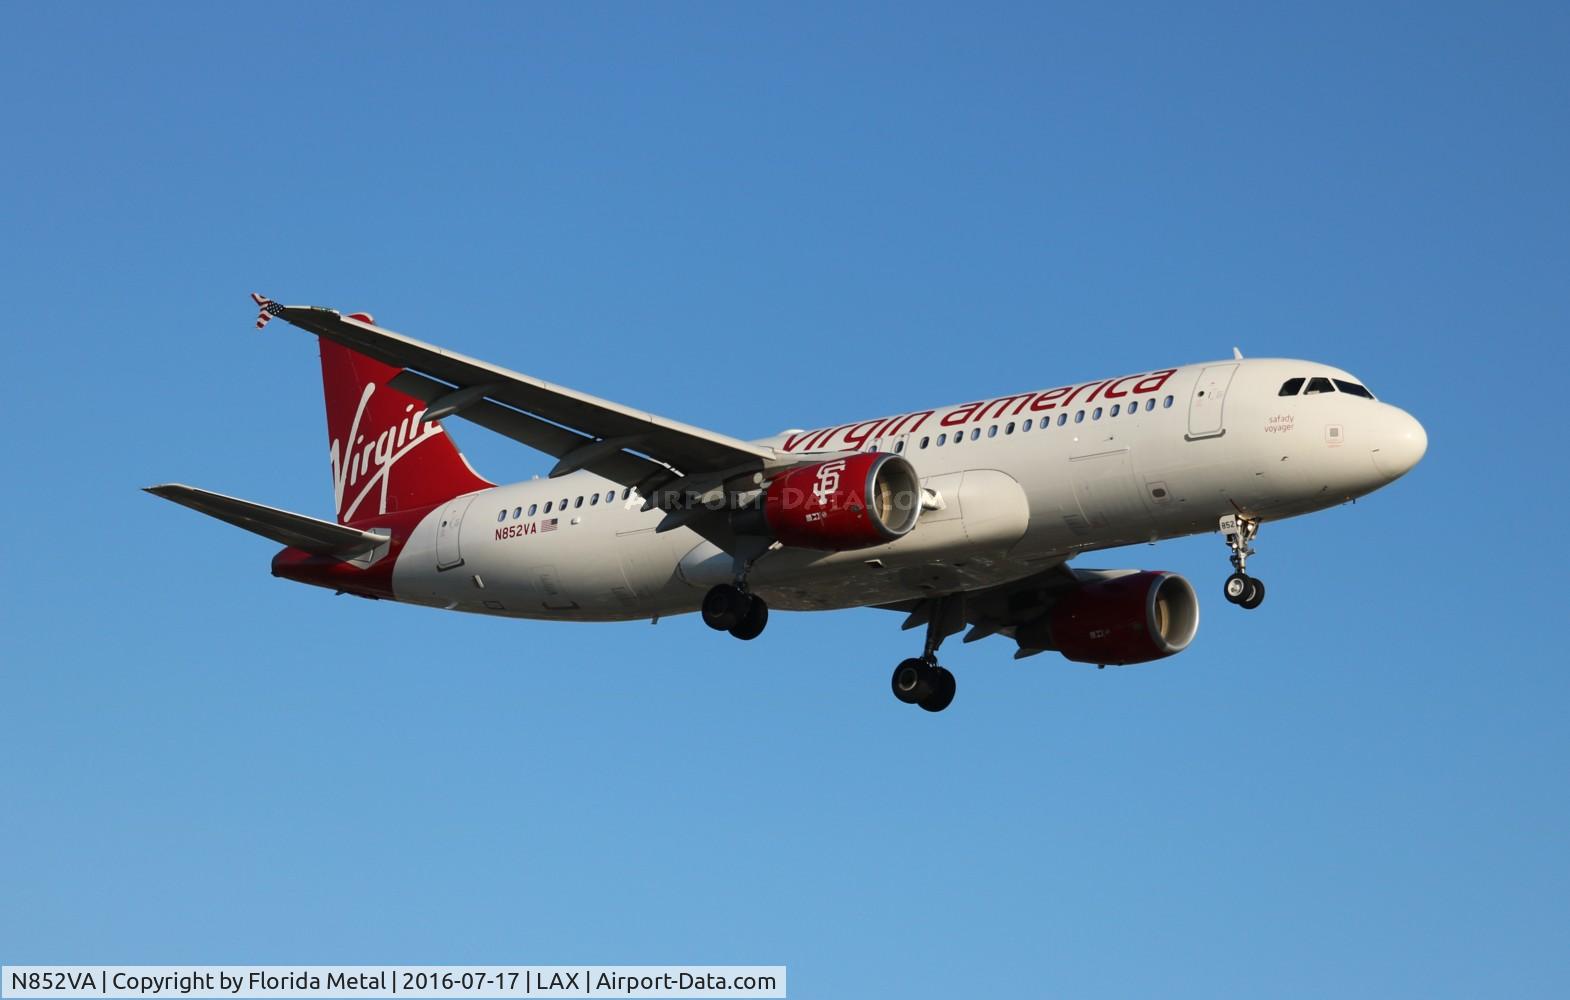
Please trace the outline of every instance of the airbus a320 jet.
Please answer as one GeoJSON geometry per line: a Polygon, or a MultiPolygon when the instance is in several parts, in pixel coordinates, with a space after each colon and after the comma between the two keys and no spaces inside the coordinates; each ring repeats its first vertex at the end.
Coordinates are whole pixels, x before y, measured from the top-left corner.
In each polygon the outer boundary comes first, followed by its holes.
{"type": "Polygon", "coordinates": [[[1323,510],[1377,490],[1414,468],[1428,446],[1423,427],[1346,371],[1311,361],[1241,358],[1151,370],[744,441],[551,384],[383,329],[369,315],[278,303],[256,294],[259,328],[276,317],[319,337],[336,520],[327,521],[178,484],[149,487],[151,492],[281,543],[273,575],[350,594],[504,617],[580,621],[651,620],[696,611],[710,628],[750,641],[763,633],[771,609],[813,612],[872,605],[905,614],[904,629],[924,628],[921,653],[897,664],[890,683],[897,700],[936,713],[952,703],[956,680],[936,659],[944,639],[964,630],[966,643],[991,636],[1014,643],[1016,658],[1052,651],[1071,661],[1101,666],[1146,663],[1182,652],[1196,636],[1200,609],[1194,588],[1179,574],[1155,570],[1070,568],[1082,553],[1218,530],[1231,554],[1224,598],[1246,610],[1260,605],[1266,588],[1246,570],[1260,524],[1323,510]],[[472,470],[442,426],[453,417],[469,421],[557,459],[547,477],[495,485],[472,470]]]}

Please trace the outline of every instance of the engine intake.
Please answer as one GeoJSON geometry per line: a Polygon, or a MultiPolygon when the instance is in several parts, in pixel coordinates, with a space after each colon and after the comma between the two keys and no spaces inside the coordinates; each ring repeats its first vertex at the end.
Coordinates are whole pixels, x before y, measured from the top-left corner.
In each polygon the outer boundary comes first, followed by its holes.
{"type": "Polygon", "coordinates": [[[909,461],[892,453],[862,453],[854,456],[796,467],[775,476],[762,497],[762,514],[769,533],[786,545],[833,551],[853,550],[888,543],[912,531],[920,513],[921,490],[918,476],[909,461]]]}
{"type": "Polygon", "coordinates": [[[1046,616],[1052,642],[1065,658],[1076,662],[1117,665],[1144,663],[1169,656],[1184,650],[1197,632],[1200,607],[1194,589],[1185,578],[1169,572],[1143,571],[1119,577],[1085,583],[1057,603],[1046,616]]]}

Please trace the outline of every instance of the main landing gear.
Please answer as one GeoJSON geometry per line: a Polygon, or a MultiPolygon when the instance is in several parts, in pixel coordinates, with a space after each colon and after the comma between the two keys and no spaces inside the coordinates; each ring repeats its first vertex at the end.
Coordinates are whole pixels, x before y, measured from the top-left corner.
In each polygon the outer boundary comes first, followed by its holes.
{"type": "Polygon", "coordinates": [[[743,640],[754,640],[764,631],[768,618],[767,603],[748,589],[747,579],[754,562],[773,547],[766,541],[757,546],[734,552],[734,583],[715,585],[706,594],[701,607],[701,614],[705,624],[718,631],[726,631],[736,638],[743,640]]]}
{"type": "Polygon", "coordinates": [[[1226,580],[1224,586],[1224,596],[1230,602],[1250,610],[1258,607],[1265,597],[1265,586],[1261,581],[1246,574],[1246,559],[1255,553],[1251,543],[1258,531],[1259,522],[1236,513],[1221,517],[1219,527],[1231,552],[1230,561],[1235,570],[1226,580]]]}
{"type": "Polygon", "coordinates": [[[963,594],[931,599],[923,654],[919,657],[906,659],[897,666],[891,678],[891,685],[895,698],[904,703],[917,705],[929,712],[940,712],[949,706],[956,694],[956,682],[953,674],[937,662],[937,650],[946,636],[962,629],[964,624],[963,594]]]}
{"type": "Polygon", "coordinates": [[[723,584],[712,587],[703,600],[701,612],[705,624],[718,631],[727,631],[737,639],[750,640],[759,636],[765,628],[768,618],[768,607],[764,600],[740,586],[729,584],[723,584]]]}
{"type": "Polygon", "coordinates": [[[893,693],[897,699],[906,704],[915,704],[929,712],[939,712],[949,706],[955,696],[957,684],[952,673],[937,663],[935,658],[923,657],[903,660],[895,670],[891,681],[893,693]]]}

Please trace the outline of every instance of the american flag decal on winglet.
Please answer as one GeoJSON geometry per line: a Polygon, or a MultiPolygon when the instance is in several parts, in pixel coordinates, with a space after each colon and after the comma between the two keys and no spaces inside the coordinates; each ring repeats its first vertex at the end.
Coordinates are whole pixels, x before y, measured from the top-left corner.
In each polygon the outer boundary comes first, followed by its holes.
{"type": "Polygon", "coordinates": [[[281,307],[269,299],[253,291],[250,296],[260,309],[256,322],[256,327],[259,331],[264,328],[273,316],[278,315],[281,311],[281,307]]]}
{"type": "Polygon", "coordinates": [[[549,518],[541,521],[539,530],[543,533],[557,530],[558,518],[549,518]]]}

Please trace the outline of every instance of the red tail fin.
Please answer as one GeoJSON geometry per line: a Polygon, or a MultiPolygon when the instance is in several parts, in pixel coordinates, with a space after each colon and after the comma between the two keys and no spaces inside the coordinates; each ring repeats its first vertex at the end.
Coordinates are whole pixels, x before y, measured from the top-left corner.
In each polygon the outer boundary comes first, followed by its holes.
{"type": "Polygon", "coordinates": [[[357,522],[386,513],[434,506],[456,496],[492,486],[472,470],[438,422],[420,423],[426,404],[386,386],[400,370],[323,339],[320,346],[336,513],[339,523],[357,522]]]}

